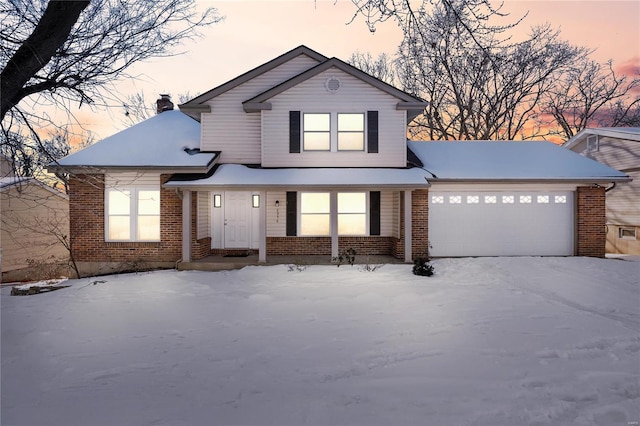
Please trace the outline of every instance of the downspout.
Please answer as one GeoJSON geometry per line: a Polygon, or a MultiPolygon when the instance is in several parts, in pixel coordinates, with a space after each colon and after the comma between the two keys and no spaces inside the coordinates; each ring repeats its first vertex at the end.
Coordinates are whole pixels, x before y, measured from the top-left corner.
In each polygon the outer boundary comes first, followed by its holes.
{"type": "Polygon", "coordinates": [[[610,186],[606,188],[605,189],[605,193],[610,191],[614,189],[616,186],[616,182],[611,182],[611,186],[610,186]]]}

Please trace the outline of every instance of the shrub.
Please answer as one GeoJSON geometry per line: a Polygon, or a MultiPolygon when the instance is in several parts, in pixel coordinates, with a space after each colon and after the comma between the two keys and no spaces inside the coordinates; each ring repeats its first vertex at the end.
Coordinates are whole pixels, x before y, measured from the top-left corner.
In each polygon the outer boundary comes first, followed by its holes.
{"type": "Polygon", "coordinates": [[[355,261],[356,252],[354,248],[349,248],[340,253],[339,256],[332,258],[332,261],[337,264],[338,268],[341,264],[347,263],[352,266],[354,265],[355,261]]]}
{"type": "Polygon", "coordinates": [[[414,260],[413,273],[414,275],[423,276],[430,276],[434,275],[435,271],[434,266],[430,264],[430,257],[421,257],[414,260]]]}

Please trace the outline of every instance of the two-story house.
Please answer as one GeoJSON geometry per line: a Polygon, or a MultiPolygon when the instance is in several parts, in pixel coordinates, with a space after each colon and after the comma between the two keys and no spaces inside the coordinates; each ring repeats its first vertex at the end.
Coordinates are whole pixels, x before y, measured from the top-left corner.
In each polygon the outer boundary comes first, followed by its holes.
{"type": "Polygon", "coordinates": [[[407,142],[406,125],[425,109],[425,101],[384,83],[338,59],[326,57],[302,45],[172,110],[168,96],[158,100],[158,115],[65,158],[50,168],[71,171],[70,188],[71,233],[76,260],[92,268],[142,260],[149,266],[167,266],[214,254],[256,251],[261,262],[271,255],[326,255],[328,259],[351,247],[361,254],[387,254],[409,261],[430,251],[435,256],[518,255],[604,255],[604,186],[628,176],[593,161],[545,142],[407,142]]]}
{"type": "Polygon", "coordinates": [[[640,255],[640,128],[620,127],[616,128],[587,128],[578,133],[563,145],[566,148],[625,173],[634,180],[630,182],[620,182],[610,187],[606,193],[607,238],[606,249],[608,253],[640,255]]]}

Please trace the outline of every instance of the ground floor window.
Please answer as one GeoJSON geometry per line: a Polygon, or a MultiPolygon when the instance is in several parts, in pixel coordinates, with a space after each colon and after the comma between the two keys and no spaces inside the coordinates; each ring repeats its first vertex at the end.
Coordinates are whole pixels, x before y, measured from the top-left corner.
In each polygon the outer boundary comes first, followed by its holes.
{"type": "Polygon", "coordinates": [[[307,236],[323,236],[330,235],[330,193],[326,192],[320,193],[300,193],[300,235],[307,236]]]}
{"type": "Polygon", "coordinates": [[[364,191],[358,193],[339,193],[337,198],[338,204],[337,208],[338,216],[338,235],[367,235],[367,195],[364,191]]]}
{"type": "Polygon", "coordinates": [[[106,190],[106,241],[160,241],[160,190],[133,188],[116,188],[106,190]]]}
{"type": "Polygon", "coordinates": [[[300,236],[331,236],[331,216],[333,211],[337,216],[337,235],[367,235],[367,209],[368,205],[366,192],[340,192],[336,194],[335,201],[336,205],[332,207],[332,197],[330,192],[301,192],[300,197],[300,236]]]}
{"type": "Polygon", "coordinates": [[[628,227],[620,227],[618,230],[618,238],[622,239],[635,240],[636,240],[637,236],[636,235],[636,228],[628,227]]]}

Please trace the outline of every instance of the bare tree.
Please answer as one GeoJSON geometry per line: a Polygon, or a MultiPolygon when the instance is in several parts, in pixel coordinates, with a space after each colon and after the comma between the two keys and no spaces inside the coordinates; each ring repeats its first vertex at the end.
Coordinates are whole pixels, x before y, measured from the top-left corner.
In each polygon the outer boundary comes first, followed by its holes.
{"type": "Polygon", "coordinates": [[[547,25],[534,27],[524,40],[513,40],[510,34],[512,29],[521,23],[523,18],[502,24],[507,15],[486,0],[425,0],[421,1],[353,0],[371,29],[388,19],[395,19],[403,31],[404,36],[398,51],[395,72],[403,89],[430,102],[425,112],[412,123],[410,130],[412,136],[434,140],[473,140],[530,138],[539,135],[535,130],[535,118],[539,116],[538,107],[542,96],[552,85],[554,75],[588,53],[586,49],[573,46],[561,39],[559,33],[547,25]]]}
{"type": "Polygon", "coordinates": [[[105,105],[112,101],[111,86],[114,80],[127,76],[127,70],[133,63],[150,58],[176,54],[177,46],[186,39],[196,36],[199,28],[221,21],[215,8],[205,8],[201,13],[197,10],[195,0],[165,0],[130,2],[118,0],[66,1],[50,0],[10,0],[0,8],[0,66],[2,137],[2,145],[18,142],[11,134],[26,135],[32,151],[48,149],[41,142],[38,130],[44,127],[58,125],[41,111],[46,105],[67,111],[73,119],[70,109],[71,104],[105,105]]]}
{"type": "Polygon", "coordinates": [[[381,53],[376,59],[368,52],[361,53],[363,52],[355,51],[347,61],[351,65],[359,69],[380,80],[392,85],[397,85],[394,60],[385,53],[381,53]]]}
{"type": "MultiPolygon", "coordinates": [[[[156,113],[156,100],[149,100],[144,92],[144,91],[140,91],[127,96],[123,104],[124,114],[126,118],[125,123],[127,125],[135,124],[151,117],[156,113]]],[[[177,100],[179,104],[187,102],[198,95],[191,95],[188,91],[183,93],[178,94],[177,100]]]]}
{"type": "Polygon", "coordinates": [[[1,75],[2,93],[1,107],[2,118],[24,98],[36,94],[40,94],[50,100],[57,102],[59,98],[92,103],[103,94],[99,92],[110,82],[124,75],[126,70],[131,64],[148,58],[171,55],[181,42],[195,35],[198,28],[217,22],[221,19],[214,8],[209,8],[200,14],[196,10],[194,0],[165,0],[133,2],[126,3],[120,0],[68,1],[50,1],[45,5],[44,0],[32,1],[11,0],[7,6],[0,9],[0,14],[3,24],[0,34],[2,71],[1,75]]]}
{"type": "Polygon", "coordinates": [[[553,85],[543,95],[541,105],[541,125],[550,127],[552,132],[567,140],[583,129],[590,126],[608,127],[625,126],[640,126],[640,70],[635,76],[630,77],[616,73],[611,61],[601,64],[585,57],[575,63],[564,72],[555,76],[553,85]]]}

